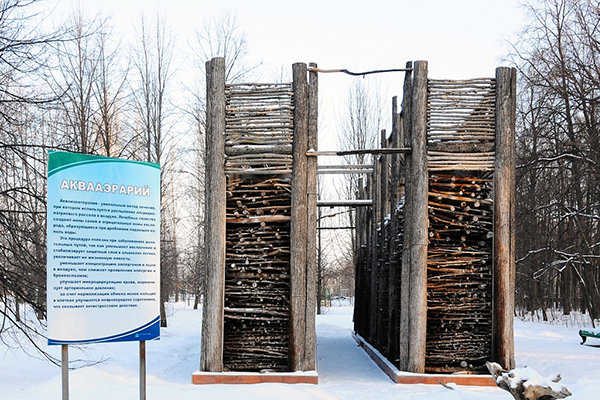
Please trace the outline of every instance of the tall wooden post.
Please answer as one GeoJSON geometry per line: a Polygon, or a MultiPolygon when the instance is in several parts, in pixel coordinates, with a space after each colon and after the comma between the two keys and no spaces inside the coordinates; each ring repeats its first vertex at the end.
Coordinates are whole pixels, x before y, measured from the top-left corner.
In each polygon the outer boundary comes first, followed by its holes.
{"type": "MultiPolygon", "coordinates": [[[[378,263],[378,279],[377,326],[377,342],[378,348],[387,347],[387,335],[388,331],[385,322],[389,324],[389,320],[382,310],[385,310],[384,305],[388,306],[389,292],[389,272],[385,268],[386,261],[384,259],[385,255],[389,254],[386,245],[390,243],[386,239],[386,235],[389,235],[389,230],[385,229],[384,223],[385,219],[389,212],[389,155],[383,154],[380,157],[380,214],[378,222],[380,234],[378,240],[378,246],[374,249],[375,251],[378,263]]],[[[380,144],[381,148],[388,148],[387,135],[387,130],[381,130],[380,144]]]]}
{"type": "Polygon", "coordinates": [[[225,145],[224,135],[225,129],[225,60],[221,57],[217,57],[206,63],[207,77],[207,121],[206,144],[205,189],[205,237],[206,269],[205,292],[204,298],[201,352],[201,370],[211,372],[221,372],[223,368],[223,327],[225,264],[226,186],[226,178],[224,168],[225,161],[224,157],[225,145]]]}
{"type": "Polygon", "coordinates": [[[494,180],[494,254],[493,277],[493,351],[494,359],[504,367],[510,369],[515,368],[514,349],[514,301],[515,279],[515,128],[516,102],[516,69],[506,67],[496,68],[496,146],[494,180]]]}
{"type": "Polygon", "coordinates": [[[371,191],[372,195],[370,243],[368,248],[370,249],[369,257],[370,259],[370,298],[368,314],[369,320],[369,332],[368,341],[376,347],[378,347],[377,322],[379,313],[378,300],[378,290],[379,288],[378,277],[380,266],[379,266],[377,249],[378,239],[378,233],[377,226],[381,218],[381,204],[380,200],[381,196],[381,162],[379,156],[374,156],[373,165],[373,169],[371,191]]]}
{"type": "MultiPolygon", "coordinates": [[[[366,211],[364,206],[357,209],[356,220],[355,251],[355,257],[354,261],[355,269],[355,303],[353,318],[355,326],[355,331],[361,335],[364,335],[365,318],[364,307],[366,299],[363,294],[366,286],[364,278],[365,272],[365,261],[363,244],[365,240],[365,230],[366,220],[365,215],[366,211]]],[[[358,188],[357,199],[364,199],[364,177],[358,177],[358,188]]]]}
{"type": "MultiPolygon", "coordinates": [[[[307,241],[306,252],[307,256],[306,288],[307,292],[306,309],[305,313],[306,317],[306,329],[305,358],[303,371],[316,370],[316,323],[315,319],[316,305],[316,277],[317,273],[316,252],[317,210],[317,174],[318,162],[317,157],[309,157],[307,163],[307,241]]],[[[318,73],[312,70],[309,74],[308,101],[308,149],[318,150],[318,73]]],[[[310,63],[310,68],[317,68],[317,63],[310,63]]]]}
{"type": "MultiPolygon", "coordinates": [[[[381,216],[382,221],[390,212],[389,180],[390,176],[390,155],[382,154],[380,158],[382,167],[381,172],[381,216]]],[[[385,129],[381,131],[381,148],[387,148],[388,146],[387,132],[385,129]]]]}
{"type": "Polygon", "coordinates": [[[428,197],[427,152],[427,101],[428,63],[424,61],[415,61],[413,73],[412,119],[412,152],[410,173],[412,181],[411,195],[412,199],[410,215],[406,216],[410,219],[410,232],[406,233],[411,235],[410,244],[410,258],[409,329],[409,343],[408,372],[424,373],[425,363],[426,329],[427,315],[427,276],[426,272],[428,239],[428,213],[427,209],[428,197]]]}
{"type": "Polygon", "coordinates": [[[307,65],[303,63],[294,63],[293,68],[294,114],[292,186],[291,202],[290,263],[291,296],[290,313],[290,366],[293,371],[300,371],[304,369],[306,333],[306,315],[307,297],[306,286],[307,278],[306,271],[307,259],[306,246],[301,245],[307,243],[307,178],[308,158],[306,154],[308,150],[309,105],[308,98],[307,65]]]}
{"type": "MultiPolygon", "coordinates": [[[[398,289],[398,269],[399,263],[397,259],[398,249],[395,238],[398,234],[398,229],[397,218],[395,218],[395,211],[398,205],[398,197],[399,175],[398,165],[399,155],[394,153],[391,157],[389,194],[390,198],[390,237],[389,241],[390,251],[390,263],[388,273],[388,291],[387,295],[388,309],[388,315],[387,344],[388,354],[394,357],[397,355],[398,343],[398,331],[397,327],[398,321],[397,299],[398,289]]],[[[397,96],[392,97],[392,120],[391,147],[396,148],[400,147],[400,132],[399,125],[400,119],[397,110],[397,96]]]]}
{"type": "MultiPolygon", "coordinates": [[[[412,162],[412,155],[408,152],[404,157],[405,196],[404,213],[404,223],[403,250],[401,262],[400,277],[400,296],[399,353],[399,369],[403,371],[408,371],[409,347],[409,337],[411,333],[409,329],[409,323],[410,315],[409,311],[410,297],[410,270],[411,260],[410,256],[411,238],[409,234],[411,230],[411,221],[409,217],[412,212],[412,180],[410,170],[412,162]]],[[[403,146],[408,147],[412,146],[412,86],[413,78],[412,73],[406,73],[404,83],[402,109],[402,115],[404,138],[403,146]]],[[[407,62],[407,68],[412,68],[412,62],[407,62]]]]}
{"type": "Polygon", "coordinates": [[[372,230],[373,208],[375,203],[374,198],[374,190],[373,192],[375,170],[376,162],[373,165],[373,173],[366,176],[366,184],[364,192],[365,197],[372,199],[372,206],[365,211],[364,218],[364,241],[365,245],[364,258],[364,285],[365,289],[364,294],[364,333],[364,338],[370,343],[372,343],[372,328],[371,324],[372,320],[371,316],[372,310],[372,289],[375,284],[372,280],[372,269],[373,269],[371,253],[369,250],[375,245],[372,242],[372,230]]]}

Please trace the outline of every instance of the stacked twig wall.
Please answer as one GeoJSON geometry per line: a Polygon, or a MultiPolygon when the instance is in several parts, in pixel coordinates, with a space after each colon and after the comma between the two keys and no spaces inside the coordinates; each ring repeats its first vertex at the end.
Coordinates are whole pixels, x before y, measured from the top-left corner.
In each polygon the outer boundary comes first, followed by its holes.
{"type": "MultiPolygon", "coordinates": [[[[307,272],[307,247],[301,252],[291,246],[292,239],[307,243],[306,227],[309,217],[317,213],[307,209],[307,148],[309,139],[307,73],[306,64],[294,64],[294,83],[270,84],[225,84],[223,70],[207,94],[210,103],[219,109],[219,125],[207,132],[207,189],[215,178],[226,182],[215,191],[207,191],[207,209],[220,210],[206,225],[207,255],[207,280],[203,328],[201,369],[205,371],[279,371],[315,370],[314,359],[315,346],[314,333],[314,317],[310,319],[306,311],[315,309],[306,303],[311,299],[308,288],[314,286],[314,275],[307,272]],[[297,181],[303,179],[305,183],[298,196],[297,181]],[[223,225],[223,230],[214,231],[212,224],[223,225]],[[304,150],[298,153],[299,143],[304,143],[304,150]],[[215,88],[222,94],[218,97],[213,96],[215,88]],[[304,82],[295,78],[303,72],[304,82]]],[[[208,64],[224,68],[223,59],[216,58],[208,64]]],[[[215,75],[213,69],[208,69],[207,83],[213,82],[215,75]]],[[[207,115],[210,127],[215,126],[213,113],[207,115]]]]}
{"type": "Polygon", "coordinates": [[[382,155],[375,160],[372,175],[358,197],[373,199],[373,207],[357,211],[355,330],[401,370],[413,372],[485,372],[485,361],[496,360],[507,368],[514,367],[511,300],[514,295],[514,242],[512,201],[514,182],[511,177],[514,165],[514,70],[499,67],[496,78],[456,81],[427,79],[427,64],[418,61],[405,81],[405,95],[400,113],[393,109],[393,133],[381,146],[404,139],[404,146],[411,147],[412,152],[396,159],[382,155]],[[506,88],[499,95],[496,85],[506,88]],[[384,208],[390,199],[391,211],[384,208]]]}
{"type": "Polygon", "coordinates": [[[429,240],[427,266],[428,299],[427,304],[427,341],[425,366],[428,372],[485,371],[485,362],[490,360],[492,355],[492,252],[493,220],[492,183],[491,179],[433,173],[429,179],[429,240]]]}
{"type": "Polygon", "coordinates": [[[290,209],[291,189],[289,179],[237,179],[230,175],[227,188],[226,266],[225,271],[224,346],[224,370],[241,371],[256,371],[265,370],[288,371],[290,286],[289,258],[290,254],[290,209]]]}

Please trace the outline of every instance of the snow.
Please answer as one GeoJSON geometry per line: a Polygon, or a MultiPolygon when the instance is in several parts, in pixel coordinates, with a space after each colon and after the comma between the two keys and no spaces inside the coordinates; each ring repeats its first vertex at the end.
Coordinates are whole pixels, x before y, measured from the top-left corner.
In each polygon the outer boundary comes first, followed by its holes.
{"type": "MultiPolygon", "coordinates": [[[[161,340],[147,342],[147,386],[148,400],[215,398],[220,400],[237,399],[284,399],[288,400],[379,399],[459,400],[468,399],[509,400],[513,398],[510,394],[497,388],[483,388],[451,386],[454,390],[435,385],[396,385],[372,362],[351,336],[352,322],[352,308],[348,306],[336,306],[326,309],[324,314],[317,316],[319,385],[288,385],[273,383],[250,385],[191,385],[191,375],[198,369],[200,353],[201,312],[181,302],[169,305],[169,327],[161,330],[161,340]]],[[[562,375],[562,382],[573,394],[570,400],[585,400],[597,398],[600,391],[600,342],[583,346],[579,345],[578,328],[515,320],[516,357],[519,368],[531,367],[544,376],[562,375]]],[[[79,366],[89,363],[97,363],[70,371],[70,398],[92,400],[139,397],[138,364],[138,342],[70,346],[69,356],[79,366]]],[[[4,336],[6,343],[0,343],[0,399],[15,400],[61,399],[61,369],[37,355],[31,344],[22,348],[11,346],[10,337],[4,336]]],[[[40,340],[41,347],[56,357],[60,356],[60,346],[48,347],[40,340]]]]}
{"type": "Polygon", "coordinates": [[[537,371],[532,368],[526,366],[523,368],[516,368],[497,377],[496,381],[501,382],[503,377],[506,377],[511,388],[517,388],[519,384],[523,382],[523,386],[526,388],[530,386],[537,386],[546,388],[550,388],[557,393],[561,391],[564,385],[556,383],[553,380],[557,378],[557,374],[550,377],[542,377],[537,371]]]}

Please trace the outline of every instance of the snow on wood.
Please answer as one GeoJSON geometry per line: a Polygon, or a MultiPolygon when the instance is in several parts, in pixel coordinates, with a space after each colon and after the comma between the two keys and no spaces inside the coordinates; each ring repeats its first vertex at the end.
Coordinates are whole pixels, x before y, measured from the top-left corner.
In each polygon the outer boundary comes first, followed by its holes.
{"type": "Polygon", "coordinates": [[[572,395],[565,385],[557,384],[561,379],[561,375],[556,375],[552,377],[543,377],[536,371],[530,367],[516,368],[509,371],[502,368],[501,364],[487,362],[486,366],[494,378],[498,387],[509,392],[517,400],[541,400],[562,399],[572,395]]]}

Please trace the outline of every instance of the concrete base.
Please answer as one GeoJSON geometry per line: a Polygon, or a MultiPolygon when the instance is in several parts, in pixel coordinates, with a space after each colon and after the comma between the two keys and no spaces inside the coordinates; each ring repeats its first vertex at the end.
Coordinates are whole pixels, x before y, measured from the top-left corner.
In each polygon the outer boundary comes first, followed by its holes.
{"type": "Polygon", "coordinates": [[[200,385],[205,384],[245,384],[268,383],[275,383],[298,384],[302,383],[313,384],[318,384],[318,374],[316,371],[281,373],[257,373],[235,372],[208,372],[198,371],[193,373],[192,378],[192,384],[200,385]]]}
{"type": "Polygon", "coordinates": [[[353,337],[375,363],[381,368],[383,372],[387,374],[393,382],[401,384],[434,384],[439,385],[441,381],[442,384],[454,383],[458,385],[473,386],[497,386],[491,375],[448,374],[420,374],[400,371],[359,335],[353,332],[353,337]]]}

